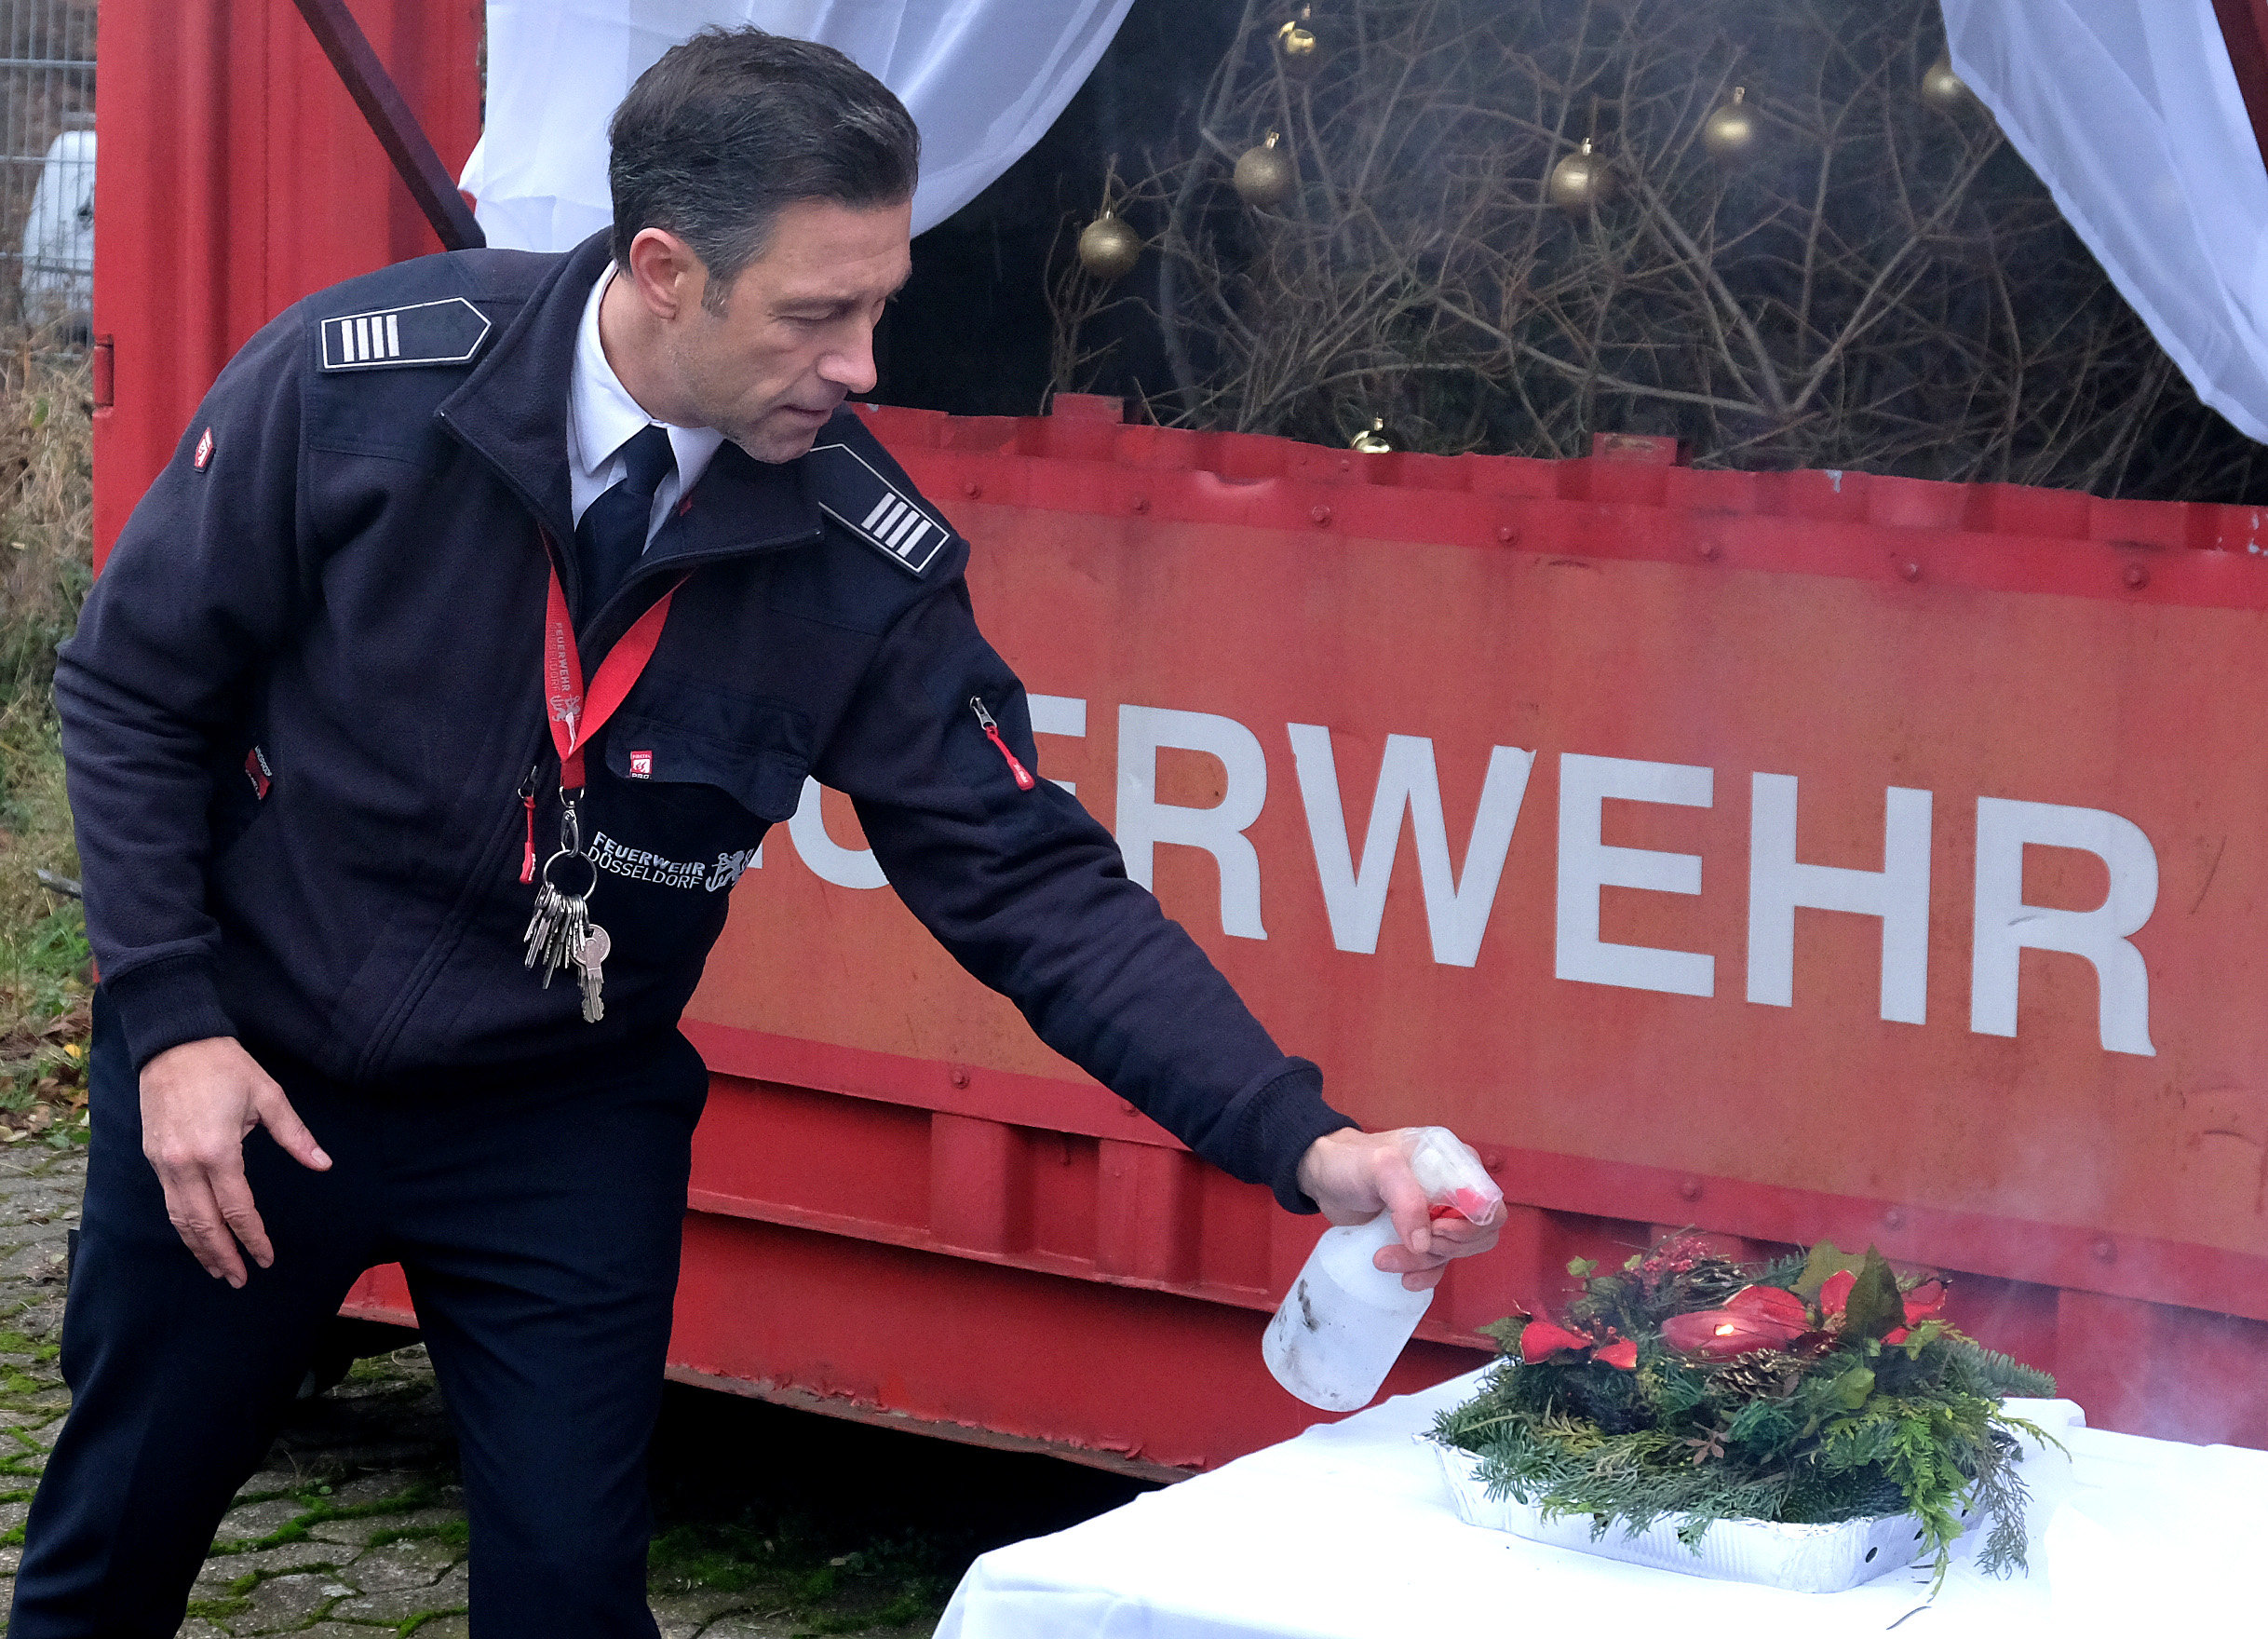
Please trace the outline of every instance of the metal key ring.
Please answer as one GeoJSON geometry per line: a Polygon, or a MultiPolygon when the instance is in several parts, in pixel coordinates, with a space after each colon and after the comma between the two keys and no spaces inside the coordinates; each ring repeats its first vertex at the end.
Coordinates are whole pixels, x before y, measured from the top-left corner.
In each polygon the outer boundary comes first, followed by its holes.
{"type": "Polygon", "coordinates": [[[546,860],[539,874],[542,884],[565,899],[587,898],[595,888],[598,873],[594,862],[587,856],[570,849],[563,848],[556,852],[546,860]],[[552,878],[552,868],[560,860],[569,859],[582,862],[589,874],[589,880],[584,887],[571,893],[561,888],[552,878]]]}

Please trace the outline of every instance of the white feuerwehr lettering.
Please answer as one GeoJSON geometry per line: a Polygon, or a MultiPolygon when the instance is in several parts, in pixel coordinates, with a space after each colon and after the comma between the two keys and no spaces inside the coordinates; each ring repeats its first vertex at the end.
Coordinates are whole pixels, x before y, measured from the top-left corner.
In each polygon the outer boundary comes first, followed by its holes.
{"type": "Polygon", "coordinates": [[[2133,822],[2114,813],[2090,808],[1985,797],[1978,803],[1971,1027],[1976,1034],[2016,1036],[2020,952],[2027,948],[2077,955],[2093,964],[2099,983],[2099,1035],[2104,1050],[2154,1057],[2149,1032],[2149,975],[2141,954],[2127,939],[2147,922],[2154,908],[2159,882],[2157,860],[2148,836],[2133,822]],[[2099,907],[2084,912],[2032,906],[2023,902],[2023,850],[2027,844],[2073,848],[2096,854],[2109,869],[2109,890],[2099,907]]]}
{"type": "Polygon", "coordinates": [[[1354,861],[1329,728],[1291,723],[1288,726],[1318,875],[1335,945],[1343,951],[1375,954],[1404,812],[1411,820],[1434,959],[1441,965],[1475,966],[1526,789],[1535,753],[1509,747],[1492,747],[1461,875],[1452,870],[1432,739],[1397,734],[1387,736],[1359,864],[1354,861]]]}
{"type": "MultiPolygon", "coordinates": [[[[1033,732],[1084,738],[1087,731],[1087,702],[1085,698],[1029,693],[1026,698],[1033,732]]],[[[1077,788],[1073,781],[1056,779],[1054,783],[1074,795],[1077,788]]]]}
{"type": "Polygon", "coordinates": [[[1747,998],[1752,1003],[1792,1006],[1795,910],[1802,907],[1877,916],[1883,920],[1879,1015],[1885,1021],[1924,1023],[1927,973],[1932,795],[1928,791],[1892,787],[1885,790],[1883,869],[1879,872],[1802,863],[1796,859],[1798,780],[1793,775],[1752,774],[1747,998]]]}
{"type": "Polygon", "coordinates": [[[822,806],[822,788],[817,780],[806,776],[798,807],[789,822],[790,835],[798,853],[814,874],[831,885],[854,888],[877,888],[886,886],[887,879],[870,848],[846,848],[834,842],[825,828],[822,806]]]}
{"type": "Polygon", "coordinates": [[[1153,850],[1158,843],[1199,847],[1212,854],[1219,868],[1222,932],[1242,938],[1265,939],[1261,914],[1259,858],[1244,833],[1261,813],[1266,797],[1267,771],[1264,752],[1252,732],[1231,718],[1213,714],[1122,704],[1119,711],[1116,834],[1129,877],[1147,887],[1154,883],[1153,850]],[[1200,752],[1220,760],[1226,777],[1222,801],[1207,808],[1159,803],[1155,794],[1157,752],[1166,748],[1200,752]]]}
{"type": "Polygon", "coordinates": [[[1556,974],[1557,978],[1696,996],[1713,996],[1713,956],[1703,954],[1607,942],[1600,938],[1600,890],[1611,887],[1697,896],[1702,887],[1701,857],[1610,846],[1601,841],[1601,806],[1606,798],[1708,808],[1713,801],[1713,770],[1706,767],[1563,752],[1560,761],[1556,974]]]}
{"type": "MultiPolygon", "coordinates": [[[[2107,1050],[2151,1056],[2148,968],[2130,939],[2153,914],[2159,879],[2155,851],[2139,825],[2110,811],[1981,797],[1978,806],[1971,1022],[1976,1034],[2016,1035],[2020,951],[2032,948],[2084,956],[2098,973],[2100,1042],[2107,1050]],[[2085,913],[2028,905],[2022,901],[2022,852],[2027,844],[2079,848],[2104,860],[2111,885],[2102,905],[2085,913]]],[[[1410,817],[1434,958],[1439,965],[1476,965],[1536,753],[1493,746],[1462,871],[1452,864],[1431,738],[1388,735],[1359,856],[1354,852],[1328,728],[1287,724],[1319,880],[1336,948],[1374,954],[1405,813],[1410,817]]],[[[1925,1022],[1933,796],[1925,790],[1886,787],[1882,871],[1805,864],[1797,858],[1798,779],[1752,774],[1747,999],[1762,1005],[1792,1006],[1795,911],[1808,908],[1877,916],[1883,922],[1879,1010],[1884,1021],[1925,1022]]],[[[1151,887],[1156,845],[1195,847],[1212,854],[1220,872],[1222,932],[1261,940],[1260,860],[1246,833],[1263,810],[1267,790],[1266,754],[1250,729],[1224,715],[1122,704],[1119,713],[1116,834],[1131,879],[1151,887]],[[1203,808],[1156,800],[1156,756],[1167,748],[1213,756],[1225,774],[1222,800],[1203,808]]],[[[1605,845],[1601,809],[1608,799],[1708,808],[1714,800],[1712,768],[1568,752],[1560,757],[1555,973],[1559,979],[1698,996],[1714,995],[1714,956],[1705,953],[1607,942],[1600,938],[1600,890],[1611,887],[1697,896],[1703,880],[1700,856],[1605,845]]],[[[870,849],[842,847],[824,830],[818,783],[807,779],[789,834],[812,872],[833,886],[872,889],[887,882],[870,849]]],[[[1082,697],[1027,696],[1034,732],[1084,738],[1089,702],[1082,697]]]]}

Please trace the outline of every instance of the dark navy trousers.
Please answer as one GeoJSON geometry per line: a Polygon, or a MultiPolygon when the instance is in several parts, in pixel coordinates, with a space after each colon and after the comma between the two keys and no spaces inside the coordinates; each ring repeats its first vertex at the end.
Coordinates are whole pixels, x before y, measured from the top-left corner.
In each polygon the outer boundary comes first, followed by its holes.
{"type": "Polygon", "coordinates": [[[91,1145],[82,1225],[62,1332],[61,1365],[75,1398],[31,1508],[9,1632],[13,1639],[171,1639],[212,1534],[237,1488],[260,1465],[307,1366],[319,1328],[366,1267],[401,1262],[460,1444],[470,1525],[472,1632],[480,1639],[654,1636],[644,1592],[649,1524],[644,1459],[658,1405],[679,1257],[692,1135],[708,1083],[699,1057],[674,1032],[636,1055],[613,1054],[564,1077],[456,1078],[447,1087],[353,1090],[257,1053],[334,1162],[327,1173],[305,1171],[258,1130],[245,1143],[248,1176],[277,1255],[236,1291],[203,1272],[169,1224],[157,1179],[142,1154],[138,1084],[120,1033],[99,996],[90,1069],[91,1145]]]}

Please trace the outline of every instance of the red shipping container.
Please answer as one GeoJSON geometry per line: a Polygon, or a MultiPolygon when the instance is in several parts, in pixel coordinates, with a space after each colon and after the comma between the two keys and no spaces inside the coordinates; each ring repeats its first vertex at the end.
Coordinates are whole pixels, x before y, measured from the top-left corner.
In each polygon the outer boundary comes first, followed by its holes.
{"type": "MultiPolygon", "coordinates": [[[[1951,1312],[1983,1339],[2056,1370],[2099,1425],[2268,1445],[2268,1048],[2245,1004],[2268,866],[2255,824],[2268,761],[2250,723],[2268,584],[2258,512],[1827,473],[1700,473],[1616,447],[1571,463],[1351,454],[1261,438],[1117,426],[1114,405],[1065,399],[1046,421],[875,412],[874,427],[979,548],[970,581],[988,630],[1037,695],[1044,775],[1072,781],[1288,1047],[1324,1062],[1337,1100],[1370,1125],[1442,1120],[1479,1145],[1516,1207],[1502,1253],[1454,1270],[1391,1388],[1472,1365],[1475,1324],[1556,1294],[1572,1255],[1621,1256],[1660,1228],[1696,1224],[1753,1244],[1827,1238],[1960,1271],[1951,1312]]],[[[1210,1171],[1033,1040],[1010,1007],[967,982],[872,878],[846,805],[828,802],[767,842],[686,1023],[717,1075],[698,1148],[672,1373],[790,1402],[1156,1472],[1213,1465],[1310,1421],[1258,1363],[1261,1324],[1319,1228],[1210,1171]]],[[[293,296],[432,243],[343,91],[284,0],[113,1],[102,38],[106,102],[96,331],[115,339],[115,403],[99,413],[98,539],[113,534],[230,349],[293,296]]],[[[452,165],[473,135],[470,5],[358,8],[452,165]]],[[[398,1280],[381,1270],[358,1288],[354,1312],[407,1317],[398,1280]]]]}

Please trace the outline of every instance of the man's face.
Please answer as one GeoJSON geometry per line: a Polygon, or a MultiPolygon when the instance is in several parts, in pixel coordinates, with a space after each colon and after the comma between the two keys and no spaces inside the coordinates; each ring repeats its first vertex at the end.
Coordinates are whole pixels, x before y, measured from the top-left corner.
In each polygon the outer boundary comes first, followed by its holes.
{"type": "Polygon", "coordinates": [[[779,464],[806,454],[816,434],[846,397],[871,391],[876,383],[871,337],[886,303],[909,276],[911,200],[865,210],[807,199],[788,206],[776,220],[764,253],[746,266],[732,284],[723,315],[711,314],[699,301],[708,278],[704,269],[691,279],[690,301],[664,329],[663,358],[677,400],[699,424],[715,428],[758,460],[779,464]]]}

